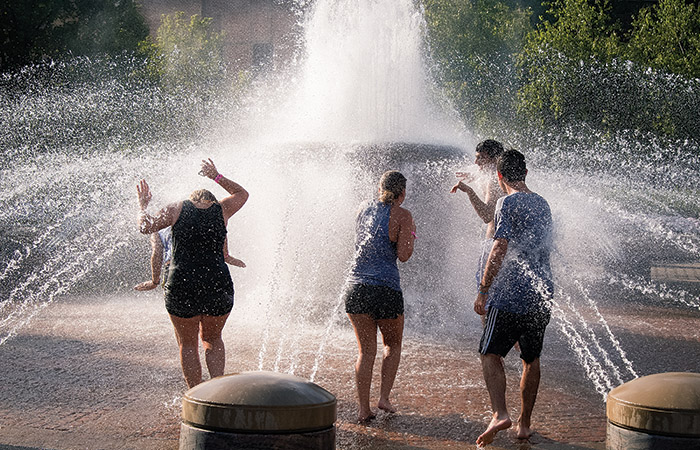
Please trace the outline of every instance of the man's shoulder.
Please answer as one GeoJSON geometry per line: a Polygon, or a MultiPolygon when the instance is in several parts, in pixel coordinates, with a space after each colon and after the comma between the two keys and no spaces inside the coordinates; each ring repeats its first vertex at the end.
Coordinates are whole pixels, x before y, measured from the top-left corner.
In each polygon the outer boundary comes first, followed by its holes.
{"type": "Polygon", "coordinates": [[[524,204],[541,205],[549,207],[549,205],[546,199],[540,195],[534,192],[515,192],[499,199],[503,201],[503,203],[508,205],[524,203],[524,204]]]}
{"type": "Polygon", "coordinates": [[[505,195],[507,196],[503,196],[497,199],[496,206],[496,210],[498,210],[502,209],[506,201],[506,200],[509,196],[505,195]]]}

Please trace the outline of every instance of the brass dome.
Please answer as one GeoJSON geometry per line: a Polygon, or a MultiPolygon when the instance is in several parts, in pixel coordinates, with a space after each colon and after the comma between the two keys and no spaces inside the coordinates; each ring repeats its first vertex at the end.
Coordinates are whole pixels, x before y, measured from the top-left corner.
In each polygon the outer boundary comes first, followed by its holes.
{"type": "Polygon", "coordinates": [[[626,383],[614,389],[608,394],[606,407],[608,420],[612,423],[621,427],[653,434],[683,437],[700,437],[700,373],[671,372],[645,376],[626,383]]]}
{"type": "Polygon", "coordinates": [[[326,429],[332,426],[336,419],[336,398],[332,394],[315,384],[294,375],[260,371],[221,376],[200,384],[186,392],[183,399],[182,416],[183,422],[196,427],[216,431],[224,431],[250,433],[301,433],[326,429]]]}

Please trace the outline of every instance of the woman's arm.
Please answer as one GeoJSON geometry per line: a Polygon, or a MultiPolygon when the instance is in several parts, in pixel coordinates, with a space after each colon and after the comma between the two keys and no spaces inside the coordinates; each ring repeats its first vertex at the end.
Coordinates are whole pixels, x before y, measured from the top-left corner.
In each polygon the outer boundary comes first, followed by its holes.
{"type": "Polygon", "coordinates": [[[216,182],[231,195],[222,199],[219,203],[222,207],[225,222],[240,209],[248,201],[249,194],[242,186],[219,173],[211,159],[207,160],[202,160],[200,175],[210,178],[216,182]]]}
{"type": "Polygon", "coordinates": [[[406,209],[400,207],[396,207],[391,212],[396,214],[396,222],[398,226],[397,247],[397,257],[402,262],[408,261],[412,255],[414,248],[414,242],[416,238],[416,228],[411,213],[406,209]]]}
{"type": "Polygon", "coordinates": [[[169,205],[162,209],[154,216],[151,215],[146,211],[152,197],[149,186],[146,181],[142,179],[137,187],[137,191],[140,208],[138,219],[139,231],[143,234],[151,234],[174,224],[179,216],[182,206],[182,202],[174,203],[169,205]]]}
{"type": "Polygon", "coordinates": [[[151,267],[151,280],[140,283],[134,287],[135,290],[140,291],[145,291],[154,289],[160,284],[160,280],[163,252],[163,245],[157,233],[153,233],[150,237],[151,247],[152,248],[150,261],[151,267]]]}

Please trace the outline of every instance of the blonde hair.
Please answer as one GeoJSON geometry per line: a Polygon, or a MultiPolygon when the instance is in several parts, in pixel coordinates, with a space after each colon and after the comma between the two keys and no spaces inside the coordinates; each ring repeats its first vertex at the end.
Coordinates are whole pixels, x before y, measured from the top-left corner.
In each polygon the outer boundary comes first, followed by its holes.
{"type": "Polygon", "coordinates": [[[216,197],[209,191],[205,189],[194,190],[190,195],[189,200],[195,202],[208,201],[214,203],[218,203],[216,197]]]}
{"type": "Polygon", "coordinates": [[[380,180],[380,188],[379,201],[386,203],[392,203],[405,191],[407,178],[398,171],[392,170],[384,173],[380,180]]]}

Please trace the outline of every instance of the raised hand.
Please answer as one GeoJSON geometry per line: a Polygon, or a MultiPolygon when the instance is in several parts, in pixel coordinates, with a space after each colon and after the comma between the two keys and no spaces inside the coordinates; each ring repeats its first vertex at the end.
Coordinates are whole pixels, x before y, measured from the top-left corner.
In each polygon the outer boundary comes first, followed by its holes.
{"type": "Polygon", "coordinates": [[[473,182],[476,178],[475,174],[472,172],[456,172],[456,176],[459,180],[460,181],[468,184],[469,183],[473,182]]]}
{"type": "Polygon", "coordinates": [[[150,189],[145,179],[142,179],[137,187],[137,191],[139,203],[141,210],[146,210],[151,200],[152,196],[150,189]]]}
{"type": "Polygon", "coordinates": [[[199,173],[200,175],[211,179],[214,179],[219,173],[214,164],[212,160],[209,158],[206,160],[202,160],[201,167],[199,173]]]}

